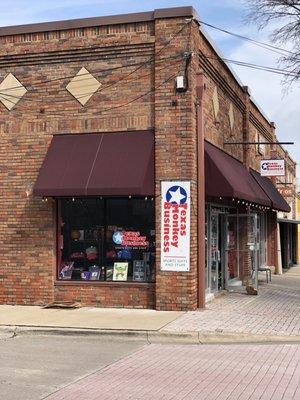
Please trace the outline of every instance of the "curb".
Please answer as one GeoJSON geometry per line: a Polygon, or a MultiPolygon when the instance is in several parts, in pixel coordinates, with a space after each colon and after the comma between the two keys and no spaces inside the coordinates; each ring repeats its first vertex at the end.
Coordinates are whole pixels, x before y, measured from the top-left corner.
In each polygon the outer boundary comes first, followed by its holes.
{"type": "Polygon", "coordinates": [[[144,341],[148,343],[189,344],[265,344],[288,343],[300,343],[300,335],[287,336],[279,335],[268,335],[268,336],[243,333],[189,332],[177,332],[137,330],[111,330],[87,328],[54,327],[20,326],[9,326],[0,326],[0,334],[9,336],[11,338],[18,336],[50,335],[69,336],[84,336],[99,337],[108,339],[123,340],[137,340],[144,341]]]}

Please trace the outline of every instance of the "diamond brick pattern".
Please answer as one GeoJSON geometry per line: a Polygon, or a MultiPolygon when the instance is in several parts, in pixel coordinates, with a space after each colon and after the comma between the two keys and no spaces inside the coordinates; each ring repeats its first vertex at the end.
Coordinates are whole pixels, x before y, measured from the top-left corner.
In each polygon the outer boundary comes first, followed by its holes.
{"type": "Polygon", "coordinates": [[[9,73],[0,84],[0,102],[9,110],[10,110],[20,101],[27,91],[27,90],[19,81],[13,74],[9,73]]]}
{"type": "Polygon", "coordinates": [[[84,106],[93,95],[99,88],[102,84],[95,78],[94,78],[92,74],[83,67],[77,74],[69,83],[66,88],[74,97],[78,101],[84,106]]]}

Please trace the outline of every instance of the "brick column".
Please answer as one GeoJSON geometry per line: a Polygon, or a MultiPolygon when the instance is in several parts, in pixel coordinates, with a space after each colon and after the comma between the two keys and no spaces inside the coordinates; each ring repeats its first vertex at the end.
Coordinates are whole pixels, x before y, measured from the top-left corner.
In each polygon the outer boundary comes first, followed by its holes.
{"type": "MultiPolygon", "coordinates": [[[[241,268],[240,275],[243,282],[246,286],[252,285],[252,265],[253,261],[251,258],[251,251],[248,245],[249,241],[249,235],[251,235],[253,229],[252,224],[252,219],[250,216],[242,220],[242,225],[240,228],[240,244],[243,251],[239,253],[240,260],[240,264],[241,268]]],[[[244,95],[244,99],[243,126],[243,142],[246,142],[250,141],[250,91],[248,86],[243,86],[244,95]]],[[[251,162],[250,158],[252,145],[243,145],[243,163],[247,170],[249,170],[251,162]]]]}
{"type": "Polygon", "coordinates": [[[279,254],[278,249],[278,233],[277,214],[276,212],[269,212],[267,216],[267,230],[268,250],[267,261],[270,266],[274,266],[275,268],[275,273],[277,274],[279,273],[278,266],[278,258],[279,254]]]}
{"type": "MultiPolygon", "coordinates": [[[[192,71],[193,67],[189,66],[189,87],[186,92],[178,93],[175,88],[175,75],[184,75],[186,64],[183,58],[182,61],[174,65],[170,63],[170,68],[162,70],[158,66],[155,70],[155,115],[156,175],[156,241],[157,245],[156,260],[157,269],[156,274],[156,310],[192,310],[197,308],[197,169],[196,138],[195,75],[192,71]],[[161,214],[160,210],[161,204],[161,183],[165,180],[186,180],[191,182],[191,223],[190,256],[190,272],[168,272],[160,270],[160,249],[161,243],[160,232],[161,226],[160,222],[161,214]],[[173,78],[165,82],[173,74],[173,78]]],[[[173,19],[156,19],[155,24],[155,50],[158,57],[166,57],[190,51],[191,37],[196,22],[187,22],[185,18],[175,18],[173,19]],[[185,25],[187,25],[174,40],[161,51],[162,47],[185,25]]]]}

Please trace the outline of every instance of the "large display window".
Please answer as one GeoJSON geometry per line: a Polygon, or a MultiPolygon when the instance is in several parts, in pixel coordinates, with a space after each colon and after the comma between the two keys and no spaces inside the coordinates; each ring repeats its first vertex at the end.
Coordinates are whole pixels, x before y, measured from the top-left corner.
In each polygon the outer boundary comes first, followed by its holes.
{"type": "Polygon", "coordinates": [[[154,203],[153,198],[65,198],[58,201],[58,280],[83,281],[110,281],[153,282],[155,278],[155,232],[154,203]]]}

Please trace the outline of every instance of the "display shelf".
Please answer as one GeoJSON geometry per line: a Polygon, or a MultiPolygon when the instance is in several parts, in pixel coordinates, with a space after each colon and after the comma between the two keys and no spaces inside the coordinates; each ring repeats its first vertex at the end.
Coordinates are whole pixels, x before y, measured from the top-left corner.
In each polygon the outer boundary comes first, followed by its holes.
{"type": "Polygon", "coordinates": [[[91,232],[91,228],[87,228],[83,226],[79,227],[73,227],[69,228],[67,236],[67,240],[65,252],[64,257],[69,259],[70,261],[74,261],[74,275],[78,274],[77,275],[77,281],[85,282],[85,280],[81,278],[81,272],[88,271],[91,266],[96,265],[101,269],[101,261],[103,257],[103,227],[92,228],[95,232],[97,229],[97,234],[98,238],[85,237],[87,234],[87,232],[91,232]],[[89,260],[86,255],[86,250],[93,245],[97,250],[97,256],[95,259],[89,260]],[[73,230],[83,231],[83,238],[77,239],[72,239],[72,232],[73,230]],[[77,258],[71,257],[72,253],[77,253],[75,252],[80,252],[85,254],[85,258],[77,258]]]}

